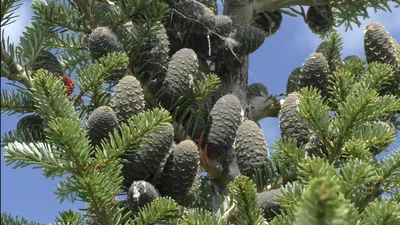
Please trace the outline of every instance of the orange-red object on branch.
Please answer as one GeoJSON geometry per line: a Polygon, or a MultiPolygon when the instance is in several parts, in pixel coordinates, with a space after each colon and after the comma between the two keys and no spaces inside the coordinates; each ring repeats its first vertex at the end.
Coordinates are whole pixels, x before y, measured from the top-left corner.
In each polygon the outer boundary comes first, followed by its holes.
{"type": "Polygon", "coordinates": [[[62,78],[64,85],[66,89],[66,92],[69,96],[74,90],[74,82],[72,78],[68,76],[64,75],[62,78]]]}

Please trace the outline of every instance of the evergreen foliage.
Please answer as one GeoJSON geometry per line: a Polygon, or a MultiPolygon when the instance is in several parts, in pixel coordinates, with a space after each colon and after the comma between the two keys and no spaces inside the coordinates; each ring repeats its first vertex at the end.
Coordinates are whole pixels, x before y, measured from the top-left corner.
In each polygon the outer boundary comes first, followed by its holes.
{"type": "MultiPolygon", "coordinates": [[[[377,156],[393,144],[398,130],[397,115],[400,110],[400,89],[398,83],[400,72],[400,44],[376,21],[366,27],[364,46],[367,61],[355,56],[342,57],[343,42],[335,26],[359,24],[358,15],[368,17],[367,8],[390,10],[387,0],[341,1],[271,1],[266,10],[261,0],[252,6],[257,6],[247,23],[227,15],[216,15],[217,3],[212,0],[128,0],[116,1],[84,0],[32,1],[33,21],[20,38],[19,46],[13,46],[2,31],[1,44],[1,76],[17,84],[16,91],[1,90],[1,113],[24,115],[15,130],[2,136],[3,156],[7,164],[19,168],[30,166],[42,170],[45,178],[64,177],[54,191],[61,201],[84,201],[88,207],[77,211],[61,211],[53,224],[149,225],[154,224],[260,225],[375,224],[400,225],[400,149],[393,150],[388,156],[378,160],[377,156]],[[301,67],[293,65],[293,71],[287,82],[286,93],[274,95],[261,83],[248,85],[243,59],[259,48],[268,37],[280,31],[283,15],[306,15],[291,7],[306,4],[311,5],[307,14],[307,22],[311,30],[321,35],[321,43],[301,67]],[[269,147],[257,122],[267,116],[280,118],[281,137],[269,147]],[[242,81],[235,77],[246,76],[243,88],[234,86],[242,81]]],[[[16,0],[1,0],[1,24],[3,28],[15,22],[15,10],[23,4],[16,0]]],[[[1,225],[38,224],[2,212],[1,225]]],[[[249,0],[226,0],[226,5],[249,6],[249,0]]]]}

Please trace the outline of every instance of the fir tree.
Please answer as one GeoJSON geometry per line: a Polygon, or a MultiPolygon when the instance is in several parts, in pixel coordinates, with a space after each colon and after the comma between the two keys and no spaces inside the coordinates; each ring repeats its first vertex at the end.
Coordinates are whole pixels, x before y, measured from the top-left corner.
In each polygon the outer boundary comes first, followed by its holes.
{"type": "MultiPolygon", "coordinates": [[[[2,136],[4,159],[17,168],[34,165],[48,178],[68,175],[57,187],[56,194],[63,200],[87,202],[87,209],[80,211],[62,211],[55,220],[55,224],[254,224],[288,225],[297,224],[378,224],[400,224],[400,152],[397,148],[386,158],[378,160],[376,156],[394,142],[397,131],[397,114],[400,110],[400,45],[379,22],[372,22],[365,28],[364,41],[366,61],[353,56],[342,57],[342,39],[334,29],[340,25],[348,27],[359,24],[358,16],[368,17],[367,8],[391,11],[387,0],[344,1],[334,0],[290,0],[286,1],[268,0],[247,1],[241,0],[224,0],[224,15],[217,15],[215,0],[124,0],[118,1],[60,0],[56,1],[34,1],[31,6],[34,13],[32,26],[27,27],[20,40],[20,46],[14,47],[2,32],[1,55],[1,76],[19,84],[15,92],[2,91],[1,100],[2,113],[27,115],[18,122],[17,129],[2,136]],[[285,15],[303,17],[311,30],[321,36],[321,45],[288,77],[287,94],[271,94],[262,83],[248,85],[249,55],[260,47],[268,37],[276,34],[285,15]],[[282,136],[268,150],[262,130],[257,122],[266,117],[278,117],[282,136]]],[[[4,28],[15,20],[15,11],[21,4],[18,0],[1,0],[1,24],[4,28]]],[[[3,212],[2,224],[35,224],[3,212]]]]}

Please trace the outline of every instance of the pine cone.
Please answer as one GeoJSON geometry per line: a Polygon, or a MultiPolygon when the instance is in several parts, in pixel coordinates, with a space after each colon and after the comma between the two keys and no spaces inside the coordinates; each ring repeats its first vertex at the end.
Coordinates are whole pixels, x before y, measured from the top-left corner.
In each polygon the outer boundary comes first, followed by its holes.
{"type": "Polygon", "coordinates": [[[35,59],[32,66],[32,73],[34,77],[36,71],[40,69],[44,69],[50,72],[57,77],[61,77],[63,74],[62,68],[60,63],[55,55],[50,52],[45,50],[41,50],[39,54],[35,59]]]}
{"type": "Polygon", "coordinates": [[[237,160],[240,171],[242,174],[251,178],[254,173],[254,170],[258,168],[262,170],[264,169],[267,162],[268,155],[268,151],[265,138],[261,129],[255,122],[250,120],[246,120],[238,128],[234,144],[237,160]]]}
{"type": "Polygon", "coordinates": [[[170,44],[168,38],[166,29],[160,24],[153,27],[158,31],[146,42],[146,43],[142,45],[142,49],[138,59],[135,60],[135,67],[140,68],[138,72],[144,76],[144,80],[154,79],[154,76],[160,77],[160,76],[165,74],[168,66],[169,56],[169,50],[170,52],[169,46],[170,44]]]}
{"type": "Polygon", "coordinates": [[[250,99],[254,97],[265,95],[268,95],[268,91],[267,87],[263,84],[258,82],[252,84],[247,87],[247,93],[248,99],[250,99]]]}
{"type": "Polygon", "coordinates": [[[192,185],[186,195],[178,200],[177,202],[181,205],[188,208],[192,207],[195,202],[196,202],[201,190],[200,190],[202,178],[201,179],[202,168],[203,167],[199,166],[193,182],[192,185]]]}
{"type": "Polygon", "coordinates": [[[45,142],[45,138],[44,129],[43,119],[38,115],[29,115],[24,117],[19,120],[16,126],[16,131],[18,132],[22,132],[25,134],[31,134],[32,136],[32,140],[35,141],[41,142],[45,142]]]}
{"type": "Polygon", "coordinates": [[[315,87],[321,91],[321,96],[326,97],[328,93],[327,87],[328,87],[329,66],[324,56],[320,53],[312,53],[306,60],[301,70],[301,75],[299,81],[299,89],[309,86],[315,87]]]}
{"type": "Polygon", "coordinates": [[[227,158],[233,157],[229,154],[233,144],[237,129],[244,120],[244,111],[241,104],[240,100],[235,96],[231,94],[227,94],[219,99],[215,104],[212,109],[210,113],[203,143],[203,150],[206,144],[207,148],[208,158],[215,159],[221,156],[227,158]]]}
{"type": "Polygon", "coordinates": [[[199,65],[197,55],[192,49],[184,48],[174,54],[169,61],[167,74],[164,81],[164,84],[167,89],[166,97],[162,103],[164,107],[168,109],[174,104],[177,99],[193,88],[194,84],[194,79],[198,72],[199,65]]]}
{"type": "Polygon", "coordinates": [[[117,10],[117,8],[114,4],[110,6],[108,2],[102,2],[94,1],[93,3],[92,10],[92,14],[96,21],[98,26],[103,27],[110,27],[114,25],[115,23],[114,18],[111,16],[114,11],[114,14],[117,10]]]}
{"type": "Polygon", "coordinates": [[[170,6],[172,9],[169,15],[172,17],[172,21],[169,25],[171,29],[181,31],[183,30],[188,33],[199,34],[206,34],[215,27],[216,18],[213,11],[212,11],[203,4],[195,0],[181,0],[174,2],[170,6]]]}
{"type": "Polygon", "coordinates": [[[130,118],[135,115],[143,111],[145,106],[143,90],[142,90],[140,82],[133,76],[127,75],[120,80],[117,85],[114,93],[111,98],[110,106],[113,110],[118,118],[119,122],[126,122],[130,118]]]}
{"type": "Polygon", "coordinates": [[[158,192],[152,184],[148,182],[143,180],[138,180],[140,181],[134,181],[132,184],[129,188],[126,201],[133,214],[135,214],[144,206],[150,203],[154,200],[159,196],[158,192]]]}
{"type": "Polygon", "coordinates": [[[200,158],[196,144],[191,140],[186,140],[181,142],[176,146],[173,149],[172,153],[168,158],[161,173],[159,182],[156,186],[162,196],[169,196],[179,202],[185,198],[189,192],[195,181],[196,175],[200,166],[199,162],[200,158]]]}
{"type": "Polygon", "coordinates": [[[364,47],[366,58],[367,63],[369,64],[373,62],[386,63],[394,67],[395,74],[395,78],[387,87],[382,90],[380,94],[395,94],[399,86],[400,73],[399,70],[399,63],[396,58],[396,49],[393,42],[391,41],[391,37],[384,27],[380,23],[376,22],[371,22],[366,26],[366,30],[364,36],[364,47]]]}
{"type": "Polygon", "coordinates": [[[214,28],[210,34],[202,34],[198,35],[194,34],[190,34],[187,38],[187,42],[186,43],[189,48],[193,49],[196,53],[201,55],[206,58],[214,57],[217,55],[218,51],[226,46],[225,40],[233,30],[233,26],[232,21],[229,16],[221,15],[216,15],[216,24],[214,28]]]}
{"type": "Polygon", "coordinates": [[[334,16],[332,10],[332,8],[328,5],[322,5],[318,6],[311,6],[309,7],[307,12],[306,19],[308,26],[312,32],[319,35],[323,35],[325,34],[333,27],[334,23],[334,16]]]}
{"type": "Polygon", "coordinates": [[[283,17],[281,12],[276,10],[276,11],[269,12],[269,11],[255,13],[253,17],[254,19],[253,25],[263,30],[265,34],[265,38],[271,36],[277,32],[281,26],[283,17]]]}
{"type": "Polygon", "coordinates": [[[297,140],[298,146],[302,145],[308,142],[309,137],[308,130],[305,124],[301,118],[297,114],[298,95],[297,92],[293,92],[288,95],[282,105],[279,117],[279,122],[280,132],[282,137],[291,138],[297,140]]]}
{"type": "Polygon", "coordinates": [[[299,82],[301,75],[301,71],[302,67],[298,67],[294,69],[289,76],[286,85],[286,95],[291,94],[289,93],[295,92],[299,90],[299,82]]]}
{"type": "Polygon", "coordinates": [[[122,170],[124,178],[123,184],[124,188],[129,188],[133,181],[142,180],[150,180],[163,160],[167,154],[173,142],[174,133],[174,129],[171,123],[166,123],[165,125],[156,127],[152,132],[147,133],[142,139],[139,146],[140,150],[139,152],[127,153],[123,156],[128,162],[122,164],[124,165],[122,170]]]}
{"type": "Polygon", "coordinates": [[[91,113],[87,121],[87,123],[86,127],[88,135],[92,145],[94,146],[98,146],[101,142],[101,141],[109,138],[110,132],[111,134],[118,125],[118,120],[114,112],[110,107],[106,106],[100,106],[91,113]]]}
{"type": "Polygon", "coordinates": [[[216,0],[195,0],[203,4],[208,8],[216,15],[217,15],[218,11],[218,5],[216,0]]]}
{"type": "Polygon", "coordinates": [[[89,50],[93,59],[97,60],[106,55],[112,52],[123,52],[124,50],[121,43],[120,43],[116,34],[112,32],[109,28],[105,27],[97,27],[97,28],[93,30],[89,37],[89,50]]]}
{"type": "Polygon", "coordinates": [[[248,55],[252,53],[258,49],[260,47],[261,47],[264,42],[265,38],[264,31],[259,28],[252,26],[242,26],[237,29],[233,36],[234,40],[238,41],[238,46],[234,47],[234,52],[238,55],[245,56],[243,55],[248,55]]]}
{"type": "Polygon", "coordinates": [[[224,15],[219,15],[217,16],[216,17],[216,23],[214,28],[214,32],[218,35],[223,37],[227,37],[233,30],[233,23],[232,19],[228,16],[224,15]]]}
{"type": "Polygon", "coordinates": [[[273,219],[276,215],[280,213],[280,208],[281,208],[277,198],[281,192],[279,189],[274,189],[272,190],[266,191],[259,193],[258,194],[258,199],[259,201],[262,205],[264,212],[264,218],[268,219],[269,220],[273,219]]]}

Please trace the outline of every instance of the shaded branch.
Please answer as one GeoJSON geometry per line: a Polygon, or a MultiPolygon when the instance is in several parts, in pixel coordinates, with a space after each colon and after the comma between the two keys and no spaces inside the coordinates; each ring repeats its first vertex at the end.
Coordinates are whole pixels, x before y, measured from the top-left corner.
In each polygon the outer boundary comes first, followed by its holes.
{"type": "Polygon", "coordinates": [[[8,66],[10,73],[3,73],[2,72],[1,77],[5,77],[11,80],[17,81],[29,88],[30,86],[30,80],[28,76],[23,69],[22,66],[12,60],[10,60],[9,56],[5,50],[3,49],[5,48],[1,48],[1,61],[5,63],[8,66]]]}
{"type": "Polygon", "coordinates": [[[331,0],[255,0],[252,4],[253,7],[256,12],[271,11],[282,8],[286,8],[299,5],[310,6],[323,5],[329,2],[331,2],[331,0]]]}
{"type": "Polygon", "coordinates": [[[52,47],[56,48],[61,49],[59,48],[67,49],[82,50],[88,50],[90,49],[86,46],[71,46],[63,45],[59,44],[61,45],[55,45],[52,47]]]}
{"type": "Polygon", "coordinates": [[[97,23],[94,17],[92,16],[91,11],[91,6],[84,0],[75,0],[75,1],[77,4],[83,11],[87,20],[88,21],[90,26],[92,30],[96,28],[97,27],[97,23]]]}
{"type": "Polygon", "coordinates": [[[340,0],[256,0],[252,4],[252,6],[256,12],[271,11],[277,10],[283,8],[289,8],[295,6],[308,6],[329,5],[336,10],[336,16],[338,20],[336,26],[341,26],[343,23],[346,28],[346,32],[349,28],[352,29],[352,24],[361,25],[359,18],[368,18],[369,16],[368,9],[387,11],[391,12],[390,8],[389,3],[395,1],[385,0],[350,0],[346,1],[340,0]]]}

